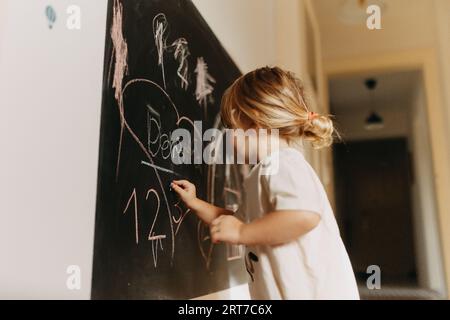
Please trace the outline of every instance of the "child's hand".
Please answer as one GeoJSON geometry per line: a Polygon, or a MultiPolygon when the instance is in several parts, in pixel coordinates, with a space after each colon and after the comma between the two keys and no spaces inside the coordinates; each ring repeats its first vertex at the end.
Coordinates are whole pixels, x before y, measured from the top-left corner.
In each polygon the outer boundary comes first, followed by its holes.
{"type": "Polygon", "coordinates": [[[180,198],[185,204],[188,208],[192,209],[192,207],[196,199],[197,199],[196,194],[196,189],[195,185],[186,180],[174,180],[171,184],[171,188],[178,194],[180,198]]]}
{"type": "Polygon", "coordinates": [[[213,243],[225,242],[233,244],[240,244],[241,240],[241,235],[244,224],[243,222],[233,216],[229,215],[222,215],[217,218],[211,223],[210,230],[211,238],[213,243]]]}

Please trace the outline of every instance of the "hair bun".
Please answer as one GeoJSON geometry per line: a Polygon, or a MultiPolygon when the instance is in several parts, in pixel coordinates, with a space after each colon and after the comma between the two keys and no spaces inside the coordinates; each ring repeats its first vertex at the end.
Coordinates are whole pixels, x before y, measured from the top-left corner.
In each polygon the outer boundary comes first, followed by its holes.
{"type": "Polygon", "coordinates": [[[320,148],[329,147],[333,142],[333,138],[334,128],[333,121],[327,116],[322,115],[312,112],[309,117],[309,126],[305,127],[303,134],[306,140],[310,141],[314,148],[318,149],[320,148]]]}

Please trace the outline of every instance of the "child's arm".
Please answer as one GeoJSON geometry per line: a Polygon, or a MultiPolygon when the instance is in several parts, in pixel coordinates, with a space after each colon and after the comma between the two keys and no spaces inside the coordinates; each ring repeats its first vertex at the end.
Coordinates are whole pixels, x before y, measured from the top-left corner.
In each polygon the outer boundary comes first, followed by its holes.
{"type": "Polygon", "coordinates": [[[312,230],[319,224],[320,220],[319,214],[306,211],[282,210],[284,211],[275,211],[268,214],[247,224],[244,223],[232,216],[222,216],[213,221],[211,227],[211,235],[213,242],[217,243],[221,241],[235,244],[254,245],[279,245],[293,241],[312,230]]]}
{"type": "Polygon", "coordinates": [[[171,186],[175,192],[179,195],[181,199],[186,205],[189,209],[196,213],[199,218],[210,226],[211,222],[222,215],[233,215],[235,212],[228,210],[212,205],[207,202],[200,199],[196,197],[196,189],[194,185],[188,181],[184,180],[177,180],[172,182],[171,186]]]}

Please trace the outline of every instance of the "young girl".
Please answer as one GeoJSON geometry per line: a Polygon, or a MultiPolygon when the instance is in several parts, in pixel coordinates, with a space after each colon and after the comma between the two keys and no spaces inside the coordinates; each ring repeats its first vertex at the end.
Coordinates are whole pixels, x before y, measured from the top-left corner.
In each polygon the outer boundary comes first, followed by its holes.
{"type": "Polygon", "coordinates": [[[197,198],[195,186],[186,180],[174,181],[171,185],[186,205],[210,226],[211,239],[214,243],[223,242],[246,245],[246,266],[251,276],[249,286],[252,299],[359,299],[358,289],[348,256],[340,236],[338,227],[326,194],[318,177],[303,155],[301,146],[304,140],[310,141],[315,148],[326,147],[332,144],[333,124],[329,118],[310,112],[305,102],[302,83],[291,73],[278,68],[264,67],[238,78],[223,96],[221,110],[222,122],[234,129],[267,129],[271,132],[277,129],[278,135],[269,134],[269,139],[275,140],[279,147],[275,150],[262,143],[258,134],[247,136],[250,140],[254,139],[257,143],[246,142],[245,146],[234,145],[236,152],[244,152],[246,159],[255,154],[258,161],[244,181],[244,200],[238,209],[243,211],[250,222],[246,223],[233,216],[234,212],[214,206],[197,198]]]}

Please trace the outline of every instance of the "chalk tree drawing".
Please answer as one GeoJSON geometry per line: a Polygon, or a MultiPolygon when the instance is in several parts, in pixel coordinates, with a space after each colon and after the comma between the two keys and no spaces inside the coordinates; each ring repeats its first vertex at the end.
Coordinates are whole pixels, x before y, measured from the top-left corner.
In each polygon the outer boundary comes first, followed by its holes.
{"type": "Polygon", "coordinates": [[[202,56],[197,59],[197,65],[195,71],[197,75],[196,88],[196,99],[204,109],[205,114],[205,118],[207,113],[207,108],[208,102],[214,102],[211,99],[214,88],[212,84],[216,82],[214,78],[208,73],[208,68],[207,64],[204,60],[202,56]]]}

